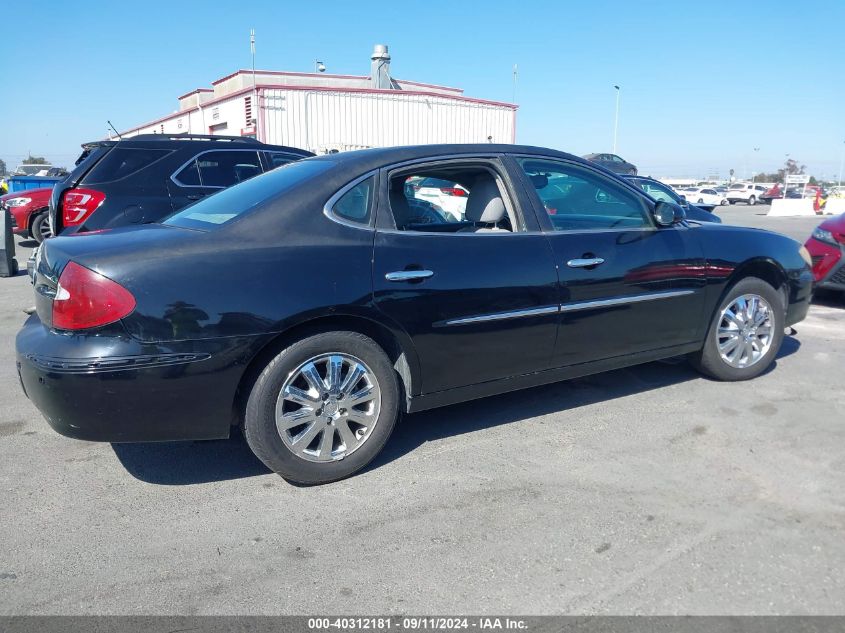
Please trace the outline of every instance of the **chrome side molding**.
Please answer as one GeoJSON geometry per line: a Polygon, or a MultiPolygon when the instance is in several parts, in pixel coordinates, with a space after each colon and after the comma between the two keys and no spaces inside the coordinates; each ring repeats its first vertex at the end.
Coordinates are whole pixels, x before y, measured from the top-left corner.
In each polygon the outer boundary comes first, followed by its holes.
{"type": "Polygon", "coordinates": [[[684,296],[694,294],[695,290],[674,290],[670,291],[664,291],[635,295],[630,295],[606,299],[586,301],[564,304],[561,307],[561,312],[570,312],[597,308],[617,306],[642,302],[684,296]]]}
{"type": "Polygon", "coordinates": [[[433,324],[437,327],[463,325],[477,323],[513,319],[559,313],[559,306],[544,306],[540,307],[502,312],[459,318],[440,322],[433,324]]]}
{"type": "MultiPolygon", "coordinates": [[[[434,327],[456,326],[553,314],[624,305],[683,296],[693,294],[696,290],[687,289],[663,291],[636,295],[628,295],[606,299],[585,301],[565,304],[561,306],[546,306],[478,315],[447,320],[434,323],[434,327]]],[[[405,272],[431,272],[429,271],[401,271],[405,272]]]]}

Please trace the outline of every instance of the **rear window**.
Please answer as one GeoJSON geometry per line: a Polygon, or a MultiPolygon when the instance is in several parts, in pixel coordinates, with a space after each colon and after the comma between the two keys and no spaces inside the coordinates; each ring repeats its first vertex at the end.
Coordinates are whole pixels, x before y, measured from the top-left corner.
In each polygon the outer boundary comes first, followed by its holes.
{"type": "Polygon", "coordinates": [[[160,149],[115,147],[102,158],[85,177],[85,183],[101,183],[110,182],[124,178],[144,168],[170,153],[170,150],[160,149]]]}
{"type": "Polygon", "coordinates": [[[252,210],[260,204],[330,169],[334,163],[321,160],[291,163],[216,193],[180,210],[163,221],[163,224],[204,230],[210,230],[252,210]]]}
{"type": "Polygon", "coordinates": [[[732,190],[740,190],[744,189],[745,186],[741,184],[733,184],[735,185],[730,185],[729,189],[732,190]]]}
{"type": "Polygon", "coordinates": [[[104,155],[113,148],[111,145],[91,145],[83,148],[82,152],[75,162],[75,166],[66,180],[77,182],[83,175],[87,171],[104,155]]]}

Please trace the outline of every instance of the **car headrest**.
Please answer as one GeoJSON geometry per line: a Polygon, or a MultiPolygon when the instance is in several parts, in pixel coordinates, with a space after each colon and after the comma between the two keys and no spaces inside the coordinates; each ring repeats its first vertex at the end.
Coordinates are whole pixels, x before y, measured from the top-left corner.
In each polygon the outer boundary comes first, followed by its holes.
{"type": "Polygon", "coordinates": [[[535,189],[541,189],[545,188],[548,184],[548,177],[544,174],[537,174],[529,176],[529,177],[535,189]]]}
{"type": "Polygon", "coordinates": [[[506,210],[494,177],[486,176],[478,179],[471,189],[468,198],[465,213],[467,221],[491,224],[499,223],[505,216],[506,210]]]}

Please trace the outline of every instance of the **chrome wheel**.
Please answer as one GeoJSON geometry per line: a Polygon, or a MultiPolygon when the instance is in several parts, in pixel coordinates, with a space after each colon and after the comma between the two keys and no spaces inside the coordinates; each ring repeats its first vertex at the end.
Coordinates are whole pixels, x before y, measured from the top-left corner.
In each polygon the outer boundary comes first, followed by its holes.
{"type": "Polygon", "coordinates": [[[723,361],[732,367],[743,368],[752,366],[765,356],[771,347],[774,337],[772,308],[764,298],[753,294],[746,294],[737,298],[721,312],[718,328],[718,344],[720,355],[723,361]]]}
{"type": "Polygon", "coordinates": [[[381,391],[373,371],[361,360],[343,353],[331,353],[311,358],[289,374],[278,396],[275,414],[278,433],[288,449],[300,458],[314,462],[328,462],[342,459],[357,450],[369,438],[378,419],[381,405],[381,391]]]}

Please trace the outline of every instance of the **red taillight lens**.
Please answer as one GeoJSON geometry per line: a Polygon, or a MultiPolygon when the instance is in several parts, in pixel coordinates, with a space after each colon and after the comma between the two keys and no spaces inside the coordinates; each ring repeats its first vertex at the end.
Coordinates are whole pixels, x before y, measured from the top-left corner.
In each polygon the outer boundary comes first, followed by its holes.
{"type": "Polygon", "coordinates": [[[460,197],[467,197],[467,192],[463,189],[455,187],[445,187],[440,189],[443,194],[460,197]]]}
{"type": "Polygon", "coordinates": [[[64,227],[80,225],[102,204],[105,199],[105,194],[96,190],[86,189],[71,189],[64,192],[62,198],[63,220],[64,227]]]}
{"type": "Polygon", "coordinates": [[[52,326],[57,329],[76,330],[102,326],[119,320],[130,314],[135,309],[136,301],[132,294],[117,283],[100,274],[73,262],[69,262],[65,267],[60,277],[52,311],[52,326]]]}

